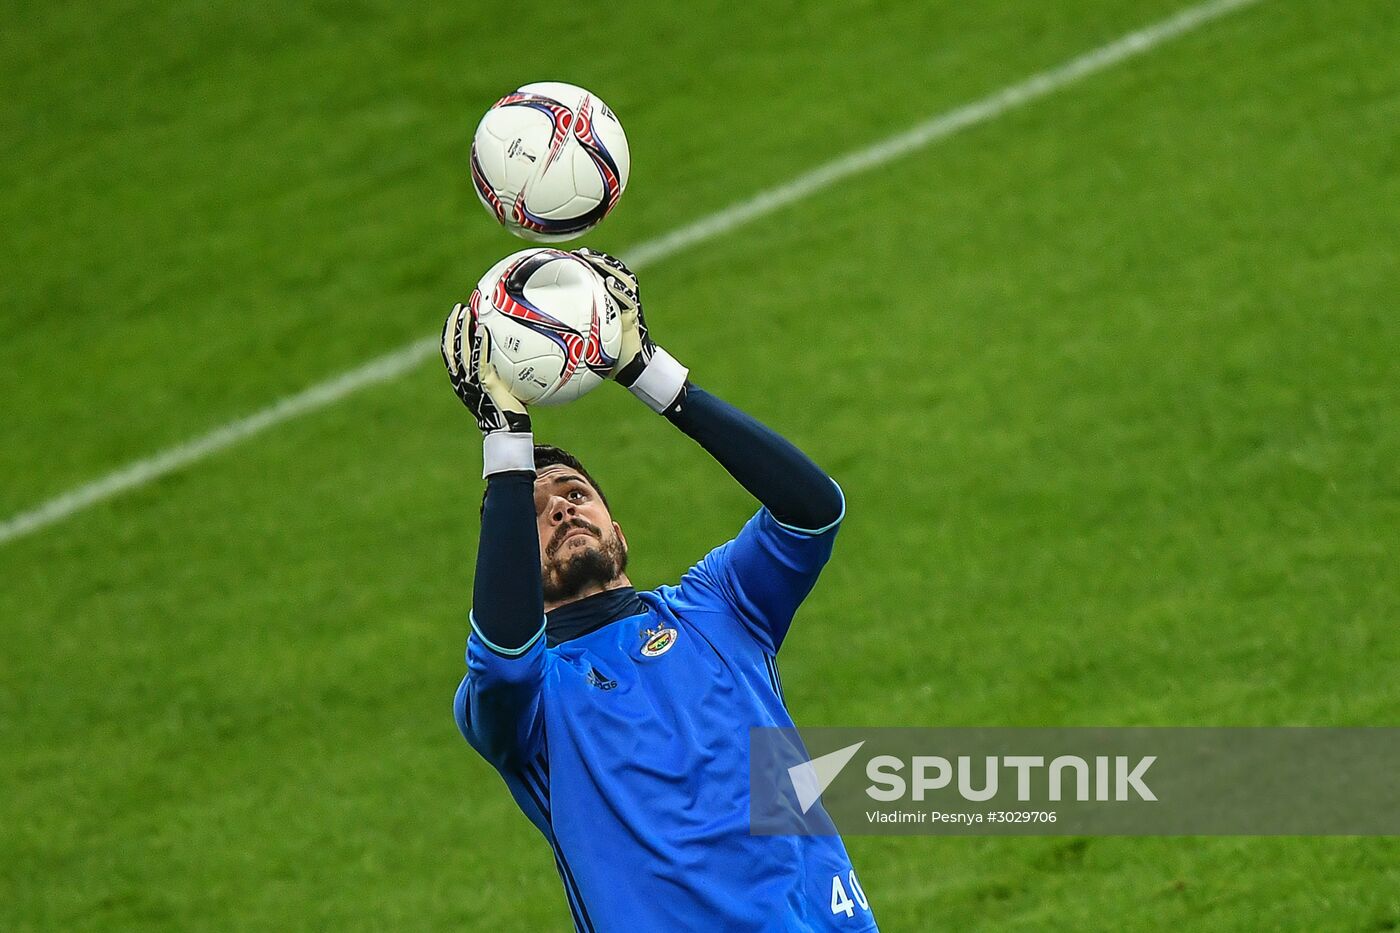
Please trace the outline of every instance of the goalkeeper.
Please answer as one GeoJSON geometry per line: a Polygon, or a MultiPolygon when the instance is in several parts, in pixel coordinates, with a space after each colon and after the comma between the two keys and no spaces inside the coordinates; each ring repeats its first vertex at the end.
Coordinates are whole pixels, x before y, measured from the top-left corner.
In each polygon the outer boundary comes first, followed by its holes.
{"type": "Polygon", "coordinates": [[[628,544],[598,484],[575,458],[559,448],[534,445],[528,411],[509,393],[490,365],[489,335],[461,304],[444,326],[443,354],[453,386],[484,432],[484,499],[464,678],[455,694],[455,719],[467,741],[500,772],[519,807],[550,843],[578,931],[705,931],[874,930],[874,920],[839,836],[750,836],[748,829],[748,731],[754,727],[792,727],[774,660],[796,612],[830,555],[845,504],[837,484],[791,443],[687,380],[687,370],[649,338],[632,272],[606,254],[577,250],[600,274],[623,315],[623,345],[613,378],[709,452],[762,506],[733,539],[710,552],[674,585],[639,593],[626,575],[628,544]]]}

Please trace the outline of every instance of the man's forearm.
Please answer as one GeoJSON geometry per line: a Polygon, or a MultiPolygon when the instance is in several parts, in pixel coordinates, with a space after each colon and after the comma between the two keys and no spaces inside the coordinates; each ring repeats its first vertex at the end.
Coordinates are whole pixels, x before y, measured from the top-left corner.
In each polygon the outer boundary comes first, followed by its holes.
{"type": "Polygon", "coordinates": [[[491,647],[505,653],[517,651],[539,634],[544,618],[541,583],[539,545],[533,500],[534,474],[523,469],[489,475],[481,523],[481,531],[473,590],[472,620],[475,628],[491,647]]]}
{"type": "Polygon", "coordinates": [[[664,415],[717,459],[780,523],[805,531],[823,530],[842,518],[844,500],[837,484],[797,448],[759,422],[687,381],[688,369],[652,340],[642,312],[639,284],[634,273],[619,259],[584,248],[573,254],[593,266],[622,316],[622,346],[614,378],[653,410],[664,415]]]}
{"type": "Polygon", "coordinates": [[[704,390],[692,385],[665,413],[667,418],[706,450],[779,521],[795,528],[813,531],[825,528],[842,517],[843,499],[834,481],[797,447],[755,419],[704,390]]]}

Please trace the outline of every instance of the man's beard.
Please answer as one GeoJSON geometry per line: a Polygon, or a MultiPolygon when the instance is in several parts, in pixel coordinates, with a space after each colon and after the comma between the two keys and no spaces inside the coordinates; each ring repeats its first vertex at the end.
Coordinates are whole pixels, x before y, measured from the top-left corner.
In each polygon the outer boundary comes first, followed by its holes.
{"type": "Polygon", "coordinates": [[[605,585],[624,573],[627,563],[627,552],[616,533],[605,538],[598,528],[580,519],[575,519],[560,528],[547,547],[542,570],[543,597],[546,602],[557,603],[571,599],[592,585],[605,585]],[[563,542],[563,537],[576,528],[582,528],[597,536],[599,542],[561,561],[552,559],[563,542]]]}

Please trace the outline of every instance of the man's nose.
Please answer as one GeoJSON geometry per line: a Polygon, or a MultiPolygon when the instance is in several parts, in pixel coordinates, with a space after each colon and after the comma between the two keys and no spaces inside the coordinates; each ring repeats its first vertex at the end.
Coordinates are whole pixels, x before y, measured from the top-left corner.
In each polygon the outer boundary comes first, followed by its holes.
{"type": "Polygon", "coordinates": [[[559,496],[553,496],[550,501],[550,513],[552,520],[555,524],[561,523],[571,518],[577,513],[574,505],[564,498],[559,496]]]}

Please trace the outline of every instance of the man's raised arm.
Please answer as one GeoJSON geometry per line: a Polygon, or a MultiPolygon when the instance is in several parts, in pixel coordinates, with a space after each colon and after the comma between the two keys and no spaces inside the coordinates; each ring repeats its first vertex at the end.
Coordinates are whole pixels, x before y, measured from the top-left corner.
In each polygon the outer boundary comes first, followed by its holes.
{"type": "Polygon", "coordinates": [[[624,264],[610,256],[583,248],[575,252],[598,270],[621,309],[624,323],[623,344],[614,378],[655,411],[662,414],[705,449],[784,526],[815,533],[839,521],[843,510],[842,496],[834,481],[797,447],[755,419],[688,381],[688,370],[651,340],[642,311],[636,278],[624,264]]]}
{"type": "Polygon", "coordinates": [[[835,482],[796,446],[755,419],[699,387],[689,385],[679,400],[664,413],[668,419],[707,451],[786,528],[818,534],[840,521],[844,507],[842,495],[835,482]]]}
{"type": "Polygon", "coordinates": [[[540,743],[542,726],[539,691],[544,669],[544,616],[534,498],[533,436],[525,407],[509,393],[489,363],[489,333],[477,327],[470,307],[458,304],[444,326],[442,353],[454,390],[476,418],[483,435],[483,477],[487,479],[470,618],[472,632],[467,651],[468,673],[459,687],[454,703],[457,722],[465,737],[488,759],[499,763],[527,759],[540,743]]]}
{"type": "Polygon", "coordinates": [[[806,597],[830,554],[832,536],[844,515],[844,498],[835,481],[791,443],[750,416],[704,390],[690,384],[687,369],[651,340],[642,314],[636,278],[624,264],[608,255],[581,248],[575,252],[596,268],[623,313],[623,344],[614,378],[655,411],[662,414],[711,454],[764,508],[733,541],[711,553],[686,578],[694,585],[714,587],[745,618],[756,637],[770,652],[778,649],[799,603],[806,597]]]}

